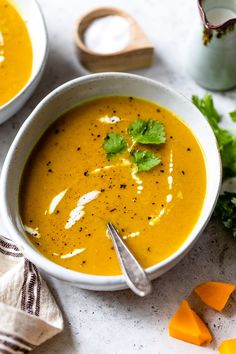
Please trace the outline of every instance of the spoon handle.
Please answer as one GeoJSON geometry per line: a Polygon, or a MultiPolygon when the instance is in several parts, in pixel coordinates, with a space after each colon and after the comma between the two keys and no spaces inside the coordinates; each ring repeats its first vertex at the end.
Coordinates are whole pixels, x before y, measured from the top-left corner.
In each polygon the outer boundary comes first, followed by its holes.
{"type": "Polygon", "coordinates": [[[147,274],[125,244],[112,223],[108,223],[107,226],[108,232],[113,242],[123,274],[124,274],[127,284],[133,292],[142,297],[150,293],[152,289],[151,283],[147,276],[147,274]]]}

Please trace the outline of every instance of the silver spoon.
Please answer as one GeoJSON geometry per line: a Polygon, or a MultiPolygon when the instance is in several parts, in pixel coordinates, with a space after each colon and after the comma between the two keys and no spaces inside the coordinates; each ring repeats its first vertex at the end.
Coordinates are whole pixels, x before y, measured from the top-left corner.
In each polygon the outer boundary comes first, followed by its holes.
{"type": "Polygon", "coordinates": [[[151,292],[152,288],[151,282],[148,278],[146,273],[134,256],[130,251],[123,241],[121,237],[116,229],[113,224],[109,222],[107,225],[107,229],[110,236],[111,236],[118,259],[127,284],[132,291],[136,294],[142,297],[146,296],[151,292]]]}

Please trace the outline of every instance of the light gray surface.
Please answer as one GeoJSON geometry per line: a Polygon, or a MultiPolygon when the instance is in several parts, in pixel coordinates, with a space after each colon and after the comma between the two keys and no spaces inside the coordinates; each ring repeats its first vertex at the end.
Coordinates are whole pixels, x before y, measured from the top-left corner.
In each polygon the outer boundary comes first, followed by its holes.
{"type": "MultiPolygon", "coordinates": [[[[213,343],[207,347],[201,348],[168,337],[168,322],[182,299],[186,298],[194,286],[205,280],[219,280],[236,282],[235,270],[236,250],[236,242],[212,224],[187,257],[173,269],[153,283],[153,293],[145,299],[138,298],[129,291],[110,293],[101,293],[85,291],[51,278],[47,280],[63,311],[65,319],[65,330],[61,334],[50,340],[35,351],[36,354],[96,354],[129,354],[133,353],[152,354],[191,354],[212,353],[222,339],[234,337],[236,324],[236,295],[231,299],[223,315],[208,309],[204,311],[204,316],[215,336],[213,343]]],[[[198,87],[185,73],[184,57],[187,39],[193,22],[198,16],[195,0],[128,0],[101,1],[97,0],[39,0],[47,22],[50,40],[50,51],[47,67],[41,83],[32,98],[16,116],[0,127],[0,160],[1,164],[14,137],[22,123],[35,106],[49,91],[65,81],[79,76],[82,72],[75,55],[73,40],[75,21],[83,12],[95,6],[106,4],[123,8],[137,19],[155,45],[155,56],[153,68],[137,71],[136,73],[158,80],[178,90],[190,98],[192,94],[201,94],[205,91],[198,87]]],[[[222,113],[226,113],[236,108],[236,90],[223,94],[214,94],[215,100],[222,113]]],[[[230,124],[228,119],[225,124],[230,124]]],[[[196,304],[196,299],[192,299],[196,304]]]]}

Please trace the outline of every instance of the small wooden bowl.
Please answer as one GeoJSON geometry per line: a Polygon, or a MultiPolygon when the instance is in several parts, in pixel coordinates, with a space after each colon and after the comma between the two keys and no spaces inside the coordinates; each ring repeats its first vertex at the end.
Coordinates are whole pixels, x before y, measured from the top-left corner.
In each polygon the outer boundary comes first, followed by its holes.
{"type": "Polygon", "coordinates": [[[110,7],[99,7],[87,13],[78,20],[76,28],[76,36],[75,38],[81,63],[89,70],[93,72],[114,71],[122,71],[141,68],[150,66],[152,62],[154,47],[146,35],[133,18],[122,10],[110,7]],[[86,47],[84,41],[84,33],[88,26],[95,20],[102,17],[108,16],[110,15],[117,15],[125,18],[130,23],[131,33],[130,41],[126,47],[120,51],[109,54],[101,54],[93,51],[86,47]]]}

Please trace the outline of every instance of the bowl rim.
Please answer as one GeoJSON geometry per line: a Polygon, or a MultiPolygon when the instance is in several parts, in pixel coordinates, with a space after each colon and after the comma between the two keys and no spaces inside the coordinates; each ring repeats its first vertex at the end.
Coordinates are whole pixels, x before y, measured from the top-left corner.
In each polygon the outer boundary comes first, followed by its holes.
{"type": "MultiPolygon", "coordinates": [[[[222,176],[222,169],[220,155],[216,139],[214,134],[209,124],[198,109],[183,95],[163,84],[157,81],[137,75],[126,73],[117,73],[109,72],[107,73],[100,73],[83,76],[66,82],[49,93],[35,108],[23,124],[17,134],[9,150],[3,166],[0,182],[0,196],[1,208],[0,212],[3,222],[3,226],[14,241],[23,247],[23,253],[34,263],[49,274],[55,277],[68,282],[73,282],[80,286],[88,289],[96,287],[104,290],[104,287],[119,287],[126,288],[127,286],[123,275],[93,275],[79,272],[65,268],[48,259],[40,253],[27,241],[25,237],[17,228],[11,218],[6,193],[9,187],[8,182],[9,169],[17,147],[22,137],[22,133],[28,130],[32,121],[37,117],[37,113],[47,105],[53,98],[59,94],[63,94],[68,90],[91,80],[97,79],[114,78],[136,80],[159,87],[159,88],[177,96],[185,104],[192,105],[192,109],[196,109],[199,114],[199,118],[202,117],[207,123],[208,132],[211,136],[215,146],[213,147],[215,152],[214,156],[218,170],[216,172],[216,182],[217,188],[212,199],[211,208],[203,218],[203,221],[198,233],[190,238],[189,236],[182,245],[171,255],[162,261],[150,267],[146,268],[147,273],[151,279],[156,277],[155,274],[165,268],[168,270],[174,266],[177,262],[183,258],[200,236],[207,224],[213,212],[220,191],[222,176]]],[[[192,231],[197,227],[201,214],[192,231]]]]}
{"type": "MultiPolygon", "coordinates": [[[[49,52],[49,42],[47,29],[46,22],[44,15],[40,6],[38,2],[38,0],[31,0],[32,4],[33,3],[37,10],[39,15],[42,22],[42,27],[43,31],[39,33],[43,39],[44,45],[44,49],[41,62],[38,65],[34,73],[32,71],[29,79],[19,92],[8,101],[0,107],[0,113],[6,111],[12,107],[16,101],[17,101],[23,96],[24,96],[27,91],[30,91],[31,87],[33,90],[33,86],[38,77],[40,77],[45,67],[49,52]]],[[[32,46],[33,56],[33,62],[34,60],[34,51],[32,46]]],[[[30,40],[32,43],[32,39],[30,33],[29,32],[30,40]]],[[[14,112],[7,120],[12,116],[12,115],[16,113],[14,112]]],[[[20,15],[21,17],[21,12],[20,15]]]]}

